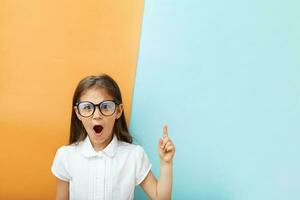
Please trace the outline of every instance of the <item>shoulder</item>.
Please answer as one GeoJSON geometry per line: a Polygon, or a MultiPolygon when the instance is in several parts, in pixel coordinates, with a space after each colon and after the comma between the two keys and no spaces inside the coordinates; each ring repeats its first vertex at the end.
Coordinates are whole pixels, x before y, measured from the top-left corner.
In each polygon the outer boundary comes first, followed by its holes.
{"type": "Polygon", "coordinates": [[[69,167],[70,165],[69,160],[70,162],[70,156],[74,150],[74,146],[72,145],[65,145],[67,146],[62,146],[57,149],[56,153],[51,169],[52,173],[58,178],[64,181],[68,181],[71,179],[69,167]]]}
{"type": "Polygon", "coordinates": [[[126,142],[120,141],[118,141],[118,152],[122,154],[128,154],[132,155],[137,158],[142,157],[146,154],[142,146],[141,146],[137,144],[131,144],[126,142]]]}
{"type": "Polygon", "coordinates": [[[127,152],[136,152],[144,150],[142,149],[144,148],[139,145],[135,144],[133,144],[121,141],[118,141],[118,146],[119,150],[127,152]]]}
{"type": "Polygon", "coordinates": [[[77,145],[73,144],[69,145],[65,145],[58,148],[56,152],[56,156],[62,157],[66,157],[67,156],[75,153],[77,148],[77,145]]]}
{"type": "Polygon", "coordinates": [[[118,151],[120,152],[119,155],[122,154],[126,158],[126,162],[131,164],[130,165],[134,171],[135,183],[135,185],[139,185],[145,178],[151,169],[152,165],[142,146],[135,144],[130,144],[125,142],[121,142],[119,141],[118,151]]]}

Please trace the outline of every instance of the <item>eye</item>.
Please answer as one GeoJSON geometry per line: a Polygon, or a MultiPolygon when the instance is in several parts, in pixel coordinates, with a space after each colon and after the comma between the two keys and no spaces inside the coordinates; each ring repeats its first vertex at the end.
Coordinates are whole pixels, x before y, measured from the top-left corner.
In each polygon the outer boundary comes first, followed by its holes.
{"type": "Polygon", "coordinates": [[[93,106],[89,103],[85,103],[81,104],[80,108],[84,110],[92,110],[93,108],[93,106]]]}
{"type": "Polygon", "coordinates": [[[89,105],[84,105],[83,109],[91,109],[91,106],[89,105]]]}
{"type": "Polygon", "coordinates": [[[101,105],[101,109],[106,110],[113,109],[114,105],[114,103],[112,102],[105,102],[101,105]]]}
{"type": "Polygon", "coordinates": [[[110,105],[106,103],[104,104],[103,104],[102,108],[105,109],[109,109],[110,107],[110,105]]]}

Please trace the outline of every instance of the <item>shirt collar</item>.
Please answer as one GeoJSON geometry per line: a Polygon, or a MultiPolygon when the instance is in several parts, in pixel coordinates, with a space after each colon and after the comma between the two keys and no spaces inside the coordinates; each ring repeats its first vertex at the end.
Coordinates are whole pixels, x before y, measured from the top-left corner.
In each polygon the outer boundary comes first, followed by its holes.
{"type": "Polygon", "coordinates": [[[81,145],[81,152],[84,156],[90,158],[88,157],[100,156],[103,154],[104,154],[109,157],[112,158],[115,154],[117,150],[118,145],[118,141],[116,135],[114,134],[112,141],[102,150],[98,152],[95,151],[88,136],[87,135],[81,145]]]}

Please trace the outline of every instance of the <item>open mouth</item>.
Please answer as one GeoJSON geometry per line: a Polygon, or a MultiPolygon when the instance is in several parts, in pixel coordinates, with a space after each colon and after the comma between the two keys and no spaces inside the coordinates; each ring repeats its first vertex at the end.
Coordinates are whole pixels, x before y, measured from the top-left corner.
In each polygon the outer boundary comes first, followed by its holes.
{"type": "Polygon", "coordinates": [[[102,131],[103,130],[103,126],[99,125],[95,125],[93,128],[96,134],[100,134],[102,131]]]}

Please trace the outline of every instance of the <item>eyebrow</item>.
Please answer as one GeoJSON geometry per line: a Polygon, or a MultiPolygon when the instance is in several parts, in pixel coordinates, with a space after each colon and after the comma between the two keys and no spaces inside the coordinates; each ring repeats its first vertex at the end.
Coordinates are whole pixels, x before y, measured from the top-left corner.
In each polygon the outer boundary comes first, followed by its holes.
{"type": "Polygon", "coordinates": [[[76,104],[84,102],[87,102],[92,103],[96,105],[106,101],[111,101],[116,102],[116,100],[111,99],[107,99],[105,100],[98,102],[100,103],[95,103],[91,101],[87,100],[80,101],[76,102],[76,104]]]}

